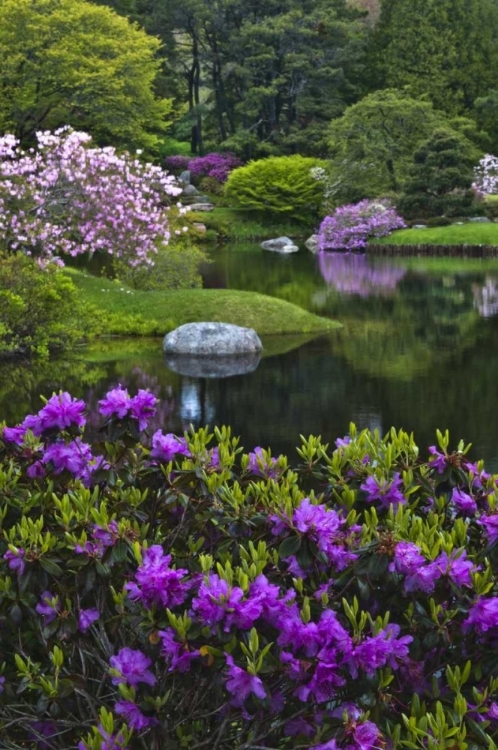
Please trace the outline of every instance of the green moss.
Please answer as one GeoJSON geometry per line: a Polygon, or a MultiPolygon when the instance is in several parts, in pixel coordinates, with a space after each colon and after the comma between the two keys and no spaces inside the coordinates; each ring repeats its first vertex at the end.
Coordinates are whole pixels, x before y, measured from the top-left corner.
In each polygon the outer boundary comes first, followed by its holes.
{"type": "Polygon", "coordinates": [[[407,229],[394,232],[388,237],[375,241],[375,243],[402,245],[429,244],[440,245],[455,245],[459,244],[478,245],[498,245],[498,223],[490,223],[469,222],[461,225],[454,224],[450,226],[421,229],[407,229]]]}
{"type": "Polygon", "coordinates": [[[337,322],[314,315],[286,301],[253,292],[211,289],[196,289],[146,292],[129,289],[119,282],[91,276],[80,271],[67,269],[74,283],[81,291],[85,299],[99,311],[101,332],[105,334],[130,335],[162,335],[182,324],[199,321],[220,321],[253,328],[261,335],[271,334],[310,333],[330,330],[340,326],[337,322]]]}

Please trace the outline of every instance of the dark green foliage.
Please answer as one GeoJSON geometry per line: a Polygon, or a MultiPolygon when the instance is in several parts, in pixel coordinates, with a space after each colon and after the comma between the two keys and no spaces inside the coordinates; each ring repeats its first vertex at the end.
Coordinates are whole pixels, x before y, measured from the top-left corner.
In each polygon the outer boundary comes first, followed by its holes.
{"type": "Polygon", "coordinates": [[[296,156],[274,157],[251,162],[247,165],[233,171],[228,178],[225,191],[227,198],[235,200],[242,207],[258,209],[268,214],[285,215],[294,220],[308,222],[317,216],[323,197],[323,182],[312,176],[311,170],[316,167],[324,168],[326,164],[316,159],[295,155],[296,156]]]}
{"type": "Polygon", "coordinates": [[[426,95],[437,108],[451,113],[470,112],[476,98],[485,94],[495,83],[495,73],[498,57],[498,6],[493,0],[388,0],[383,0],[380,19],[371,37],[368,70],[371,88],[406,87],[414,97],[426,95]]]}
{"type": "Polygon", "coordinates": [[[94,319],[81,300],[70,278],[53,265],[42,271],[34,260],[22,254],[10,254],[0,253],[0,356],[13,355],[45,355],[52,351],[68,349],[86,334],[91,333],[94,319]]]}
{"type": "Polygon", "coordinates": [[[463,136],[449,129],[438,129],[414,154],[414,163],[405,187],[405,192],[398,203],[399,210],[408,217],[416,215],[439,216],[445,214],[449,216],[458,216],[473,209],[474,197],[471,187],[473,180],[473,169],[478,157],[474,147],[463,136]]]}
{"type": "Polygon", "coordinates": [[[443,216],[437,216],[439,217],[434,217],[427,219],[425,223],[426,223],[428,227],[439,227],[450,226],[452,223],[451,219],[443,216]]]}

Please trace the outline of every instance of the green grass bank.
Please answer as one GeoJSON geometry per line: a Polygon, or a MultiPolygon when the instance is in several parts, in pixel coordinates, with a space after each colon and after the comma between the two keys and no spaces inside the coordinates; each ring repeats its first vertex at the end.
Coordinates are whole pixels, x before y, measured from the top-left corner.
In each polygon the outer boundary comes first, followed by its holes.
{"type": "Polygon", "coordinates": [[[498,223],[491,223],[468,222],[461,225],[454,224],[449,226],[418,229],[404,229],[396,231],[387,237],[374,240],[374,244],[412,245],[421,244],[448,245],[498,245],[498,223]]]}
{"type": "Polygon", "coordinates": [[[312,314],[301,308],[283,300],[253,292],[219,289],[196,289],[165,291],[138,291],[125,286],[120,282],[98,277],[73,269],[68,269],[71,279],[91,306],[98,309],[101,319],[100,329],[103,334],[114,335],[144,335],[149,336],[162,335],[185,323],[204,321],[219,321],[253,328],[259,335],[302,334],[325,332],[341,326],[338,322],[312,314]]]}

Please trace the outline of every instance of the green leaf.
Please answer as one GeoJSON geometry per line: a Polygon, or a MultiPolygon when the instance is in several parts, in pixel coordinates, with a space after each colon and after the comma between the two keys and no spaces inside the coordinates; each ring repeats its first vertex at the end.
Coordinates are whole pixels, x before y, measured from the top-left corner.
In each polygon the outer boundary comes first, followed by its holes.
{"type": "Polygon", "coordinates": [[[296,554],[301,548],[302,538],[298,536],[292,536],[282,541],[279,547],[278,552],[280,558],[285,558],[296,554]]]}

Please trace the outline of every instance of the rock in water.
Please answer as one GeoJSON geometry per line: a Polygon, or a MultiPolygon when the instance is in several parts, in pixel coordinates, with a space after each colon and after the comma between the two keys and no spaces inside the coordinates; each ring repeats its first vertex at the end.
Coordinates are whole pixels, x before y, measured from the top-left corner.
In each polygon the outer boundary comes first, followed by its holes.
{"type": "Polygon", "coordinates": [[[185,354],[214,357],[245,354],[255,352],[259,352],[263,349],[260,339],[254,330],[230,324],[213,322],[186,323],[165,336],[163,344],[163,348],[166,354],[185,354]]]}
{"type": "Polygon", "coordinates": [[[293,242],[290,238],[283,236],[281,237],[265,241],[261,244],[262,249],[285,254],[299,251],[299,248],[293,242]]]}
{"type": "Polygon", "coordinates": [[[318,253],[318,239],[319,239],[317,234],[313,234],[304,242],[305,246],[311,253],[316,254],[318,253]]]}
{"type": "Polygon", "coordinates": [[[251,352],[234,355],[202,355],[180,354],[165,354],[165,361],[168,368],[176,373],[193,378],[224,378],[247,374],[257,369],[261,358],[261,352],[251,352]]]}

